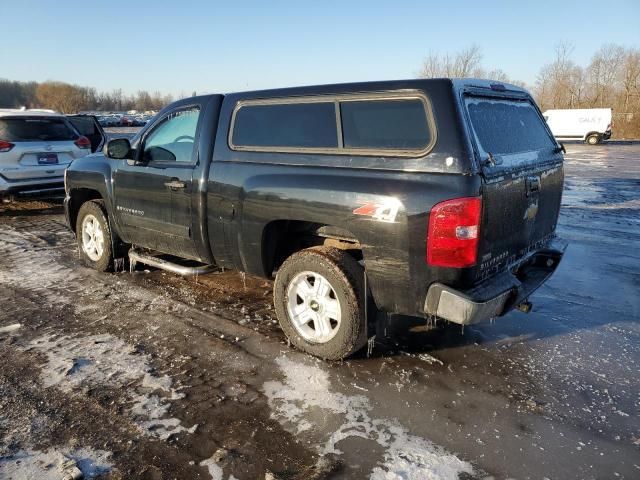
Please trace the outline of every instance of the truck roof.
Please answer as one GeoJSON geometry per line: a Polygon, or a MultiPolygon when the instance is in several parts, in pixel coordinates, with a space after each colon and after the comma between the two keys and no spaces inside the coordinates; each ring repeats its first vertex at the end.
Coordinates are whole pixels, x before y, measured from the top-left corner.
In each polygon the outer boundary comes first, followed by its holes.
{"type": "Polygon", "coordinates": [[[523,88],[508,83],[485,79],[469,78],[430,78],[428,79],[408,79],[362,82],[327,84],[248,91],[230,92],[227,95],[251,98],[298,96],[365,91],[378,91],[404,89],[420,89],[427,85],[448,83],[457,88],[474,87],[490,89],[500,84],[506,90],[527,93],[523,88]]]}

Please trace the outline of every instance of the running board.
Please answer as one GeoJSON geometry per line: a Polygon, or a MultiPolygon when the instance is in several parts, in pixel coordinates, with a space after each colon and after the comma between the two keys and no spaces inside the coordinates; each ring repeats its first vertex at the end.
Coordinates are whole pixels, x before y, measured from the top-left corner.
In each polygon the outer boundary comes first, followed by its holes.
{"type": "Polygon", "coordinates": [[[64,185],[59,187],[43,188],[37,189],[20,191],[14,194],[15,195],[20,197],[24,197],[44,195],[51,194],[55,193],[60,194],[64,193],[64,185]]]}
{"type": "Polygon", "coordinates": [[[194,276],[209,273],[218,270],[218,267],[214,265],[203,265],[195,267],[190,267],[167,261],[161,258],[148,253],[143,252],[134,248],[131,248],[128,254],[130,262],[131,272],[135,269],[136,263],[140,263],[184,276],[194,276]]]}

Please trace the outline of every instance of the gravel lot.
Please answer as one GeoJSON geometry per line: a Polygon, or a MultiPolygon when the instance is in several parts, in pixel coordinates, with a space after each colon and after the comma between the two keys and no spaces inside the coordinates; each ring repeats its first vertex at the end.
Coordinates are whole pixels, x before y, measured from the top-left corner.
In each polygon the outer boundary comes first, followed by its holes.
{"type": "Polygon", "coordinates": [[[533,296],[534,310],[528,315],[516,311],[490,324],[468,327],[440,324],[431,329],[418,320],[394,318],[369,357],[363,354],[342,363],[324,363],[289,348],[274,319],[270,282],[226,271],[190,279],[140,268],[134,273],[99,274],[80,266],[72,234],[66,229],[60,202],[26,201],[0,206],[0,478],[62,479],[60,464],[66,461],[67,473],[77,468],[88,477],[111,479],[294,479],[359,478],[390,479],[455,478],[581,479],[640,478],[640,144],[607,144],[594,147],[567,145],[565,193],[558,233],[571,242],[564,261],[552,279],[533,296]]]}

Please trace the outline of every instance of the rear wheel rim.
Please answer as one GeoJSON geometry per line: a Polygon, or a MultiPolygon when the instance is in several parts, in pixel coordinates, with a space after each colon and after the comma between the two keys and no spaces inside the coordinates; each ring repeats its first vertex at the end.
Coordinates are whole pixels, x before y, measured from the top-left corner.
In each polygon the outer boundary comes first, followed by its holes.
{"type": "Polygon", "coordinates": [[[298,274],[291,280],[287,289],[287,312],[290,320],[297,333],[304,339],[313,343],[326,343],[333,339],[338,332],[341,324],[341,307],[334,288],[325,277],[315,272],[305,271],[298,274]]]}
{"type": "Polygon", "coordinates": [[[82,221],[82,247],[84,252],[92,261],[96,262],[102,257],[104,250],[104,233],[101,225],[98,219],[93,214],[87,214],[82,221]]]}

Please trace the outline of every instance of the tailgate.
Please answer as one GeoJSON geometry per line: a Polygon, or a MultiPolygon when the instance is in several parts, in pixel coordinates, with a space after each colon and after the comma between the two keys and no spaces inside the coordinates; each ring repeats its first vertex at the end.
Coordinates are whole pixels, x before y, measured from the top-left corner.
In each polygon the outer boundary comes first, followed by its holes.
{"type": "Polygon", "coordinates": [[[505,96],[466,95],[465,102],[469,121],[482,163],[483,185],[482,191],[483,209],[478,256],[479,264],[476,270],[476,279],[483,279],[495,274],[544,246],[554,234],[560,209],[563,186],[562,155],[539,111],[529,97],[510,98],[505,96]]]}

